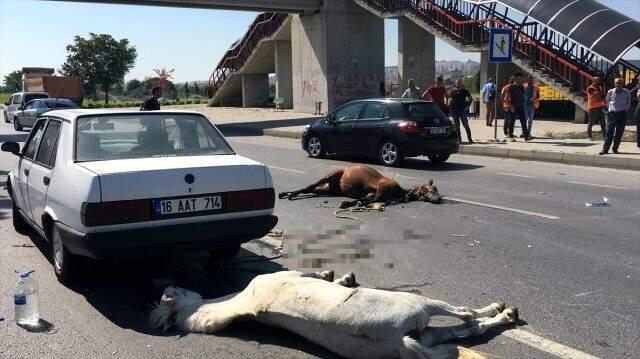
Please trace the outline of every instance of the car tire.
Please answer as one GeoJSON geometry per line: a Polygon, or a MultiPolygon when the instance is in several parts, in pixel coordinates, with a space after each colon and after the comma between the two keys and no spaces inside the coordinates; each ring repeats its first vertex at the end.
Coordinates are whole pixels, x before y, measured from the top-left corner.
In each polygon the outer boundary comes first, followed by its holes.
{"type": "Polygon", "coordinates": [[[6,112],[3,111],[4,119],[5,123],[10,123],[9,117],[7,116],[6,112]]]}
{"type": "Polygon", "coordinates": [[[389,140],[384,140],[381,144],[378,150],[378,158],[382,165],[393,167],[397,165],[403,161],[399,146],[393,141],[389,140]]]}
{"type": "Polygon", "coordinates": [[[319,137],[315,136],[311,136],[307,142],[306,147],[309,156],[313,158],[319,158],[323,157],[325,153],[325,149],[323,144],[319,137]]]}
{"type": "Polygon", "coordinates": [[[12,213],[12,220],[13,226],[16,232],[21,234],[25,234],[29,230],[29,226],[28,224],[19,212],[19,211],[17,207],[14,202],[13,204],[12,213]]]}
{"type": "Polygon", "coordinates": [[[17,117],[15,117],[13,123],[13,124],[15,131],[22,131],[23,129],[23,128],[19,121],[17,117]]]}
{"type": "Polygon", "coordinates": [[[66,249],[62,240],[60,231],[55,224],[54,224],[50,234],[51,252],[51,258],[55,274],[60,283],[67,285],[72,284],[75,277],[78,258],[66,249]]]}
{"type": "Polygon", "coordinates": [[[234,258],[238,253],[241,247],[239,244],[233,246],[209,250],[208,252],[212,260],[218,261],[222,261],[234,258]]]}
{"type": "Polygon", "coordinates": [[[442,164],[447,161],[450,156],[450,154],[429,154],[431,155],[427,155],[427,156],[432,163],[435,164],[442,164]]]}

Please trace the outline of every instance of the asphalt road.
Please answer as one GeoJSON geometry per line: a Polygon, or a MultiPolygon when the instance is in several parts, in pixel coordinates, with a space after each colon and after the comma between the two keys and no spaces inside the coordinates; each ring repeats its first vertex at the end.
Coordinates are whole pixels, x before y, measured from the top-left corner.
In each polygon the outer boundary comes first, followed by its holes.
{"type": "MultiPolygon", "coordinates": [[[[206,297],[216,297],[242,288],[259,271],[308,268],[319,262],[324,269],[354,270],[361,286],[416,292],[457,305],[482,306],[501,299],[520,308],[520,325],[491,331],[480,338],[465,340],[462,344],[502,358],[570,358],[586,353],[603,358],[632,358],[640,351],[640,174],[636,172],[469,156],[453,156],[447,165],[435,168],[426,159],[409,160],[403,168],[375,167],[407,186],[422,184],[432,177],[442,194],[451,199],[442,204],[412,203],[387,207],[384,212],[347,213],[357,219],[337,219],[334,214],[337,198],[308,198],[294,201],[278,200],[276,210],[284,236],[285,258],[269,262],[248,263],[228,268],[209,262],[205,254],[176,255],[168,258],[88,263],[84,280],[72,289],[59,285],[45,256],[48,248],[35,236],[17,235],[11,226],[10,201],[5,190],[0,189],[0,317],[0,358],[56,357],[65,358],[209,357],[214,358],[269,358],[334,357],[327,351],[285,331],[250,323],[238,323],[216,336],[190,335],[152,330],[145,325],[151,304],[160,298],[162,280],[201,292],[206,297]],[[29,333],[13,324],[12,292],[19,271],[35,269],[40,286],[41,316],[54,326],[50,333],[29,333]],[[609,197],[610,207],[587,208],[584,201],[600,200],[604,196],[609,197]]],[[[366,159],[308,159],[295,140],[230,135],[228,139],[237,152],[270,165],[277,191],[297,189],[314,182],[335,167],[366,159]]],[[[4,123],[0,127],[0,141],[23,140],[27,133],[16,134],[4,123]]],[[[240,256],[273,253],[258,243],[248,243],[240,256]]],[[[0,181],[8,170],[12,156],[2,153],[0,157],[0,181]]],[[[433,323],[438,325],[456,322],[436,319],[433,323]]]]}

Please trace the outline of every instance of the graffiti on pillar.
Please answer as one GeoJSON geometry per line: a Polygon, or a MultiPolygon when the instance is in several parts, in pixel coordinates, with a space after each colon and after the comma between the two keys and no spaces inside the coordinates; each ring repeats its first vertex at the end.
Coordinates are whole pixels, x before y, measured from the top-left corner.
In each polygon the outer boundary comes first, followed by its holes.
{"type": "Polygon", "coordinates": [[[306,96],[310,95],[315,97],[316,96],[320,94],[320,92],[318,88],[318,81],[316,80],[302,80],[301,84],[302,94],[302,100],[304,100],[305,96],[306,96]]]}
{"type": "Polygon", "coordinates": [[[331,83],[329,91],[329,97],[333,104],[333,106],[339,106],[350,101],[365,98],[378,96],[380,87],[381,78],[378,74],[372,73],[366,73],[354,72],[356,73],[338,74],[331,75],[331,83]]]}

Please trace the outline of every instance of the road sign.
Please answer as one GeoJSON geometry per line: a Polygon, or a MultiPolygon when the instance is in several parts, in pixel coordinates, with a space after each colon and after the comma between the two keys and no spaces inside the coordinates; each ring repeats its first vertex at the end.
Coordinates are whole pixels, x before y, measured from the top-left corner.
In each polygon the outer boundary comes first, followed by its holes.
{"type": "Polygon", "coordinates": [[[504,63],[512,61],[512,54],[513,32],[509,29],[490,28],[489,45],[489,63],[504,63]]]}

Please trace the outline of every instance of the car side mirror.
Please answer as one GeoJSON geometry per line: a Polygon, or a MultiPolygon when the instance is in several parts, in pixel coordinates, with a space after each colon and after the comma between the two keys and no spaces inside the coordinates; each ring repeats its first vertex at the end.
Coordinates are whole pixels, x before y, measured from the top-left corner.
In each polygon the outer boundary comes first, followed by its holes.
{"type": "Polygon", "coordinates": [[[10,101],[6,101],[8,102],[5,102],[5,106],[10,106],[10,101]]]}
{"type": "Polygon", "coordinates": [[[11,153],[15,155],[19,155],[20,153],[20,147],[18,143],[14,142],[4,142],[0,147],[1,151],[11,153]]]}

